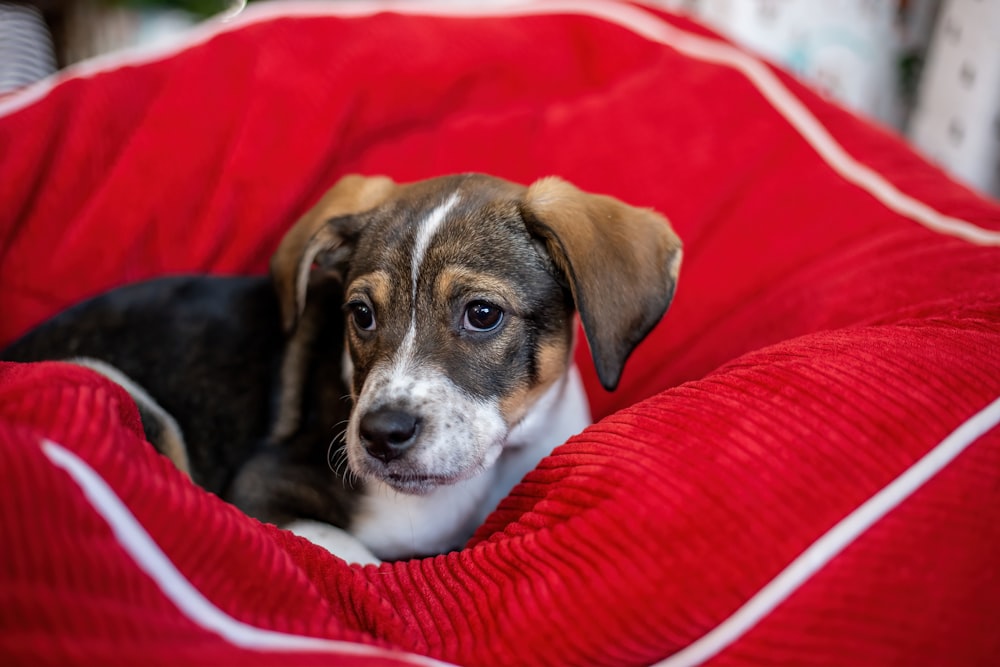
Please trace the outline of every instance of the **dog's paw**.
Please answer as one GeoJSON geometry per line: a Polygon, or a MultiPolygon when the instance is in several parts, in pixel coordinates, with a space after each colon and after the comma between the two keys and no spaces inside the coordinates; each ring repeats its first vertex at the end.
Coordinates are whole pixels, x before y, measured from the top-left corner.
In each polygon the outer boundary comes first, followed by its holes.
{"type": "Polygon", "coordinates": [[[367,564],[378,564],[382,562],[373,553],[358,540],[345,531],[329,524],[316,521],[301,519],[287,524],[284,528],[300,536],[325,549],[334,555],[350,563],[367,564]]]}

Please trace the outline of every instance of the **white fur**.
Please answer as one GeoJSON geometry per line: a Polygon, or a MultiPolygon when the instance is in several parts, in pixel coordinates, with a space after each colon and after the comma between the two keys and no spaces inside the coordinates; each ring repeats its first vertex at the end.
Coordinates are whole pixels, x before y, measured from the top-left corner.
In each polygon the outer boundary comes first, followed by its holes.
{"type": "Polygon", "coordinates": [[[415,312],[420,271],[428,249],[434,237],[447,217],[447,215],[459,200],[458,192],[453,192],[448,199],[438,206],[424,219],[420,222],[411,257],[411,331],[415,324],[415,312]]]}
{"type": "Polygon", "coordinates": [[[571,365],[564,377],[552,387],[536,402],[518,425],[513,428],[508,436],[504,451],[496,467],[496,477],[481,516],[479,523],[491,512],[516,484],[556,447],[583,430],[591,424],[591,416],[588,402],[579,371],[575,365],[571,365]]]}
{"type": "Polygon", "coordinates": [[[457,483],[438,487],[424,495],[403,494],[376,480],[367,481],[366,494],[349,531],[382,559],[396,559],[418,554],[445,552],[461,547],[486,517],[520,480],[557,446],[590,424],[589,407],[577,369],[573,365],[564,377],[546,392],[529,410],[525,417],[502,441],[496,463],[457,483]]]}
{"type": "Polygon", "coordinates": [[[339,528],[327,523],[303,519],[299,519],[287,524],[284,528],[304,538],[346,561],[361,564],[377,564],[382,562],[376,557],[357,539],[339,528]]]}

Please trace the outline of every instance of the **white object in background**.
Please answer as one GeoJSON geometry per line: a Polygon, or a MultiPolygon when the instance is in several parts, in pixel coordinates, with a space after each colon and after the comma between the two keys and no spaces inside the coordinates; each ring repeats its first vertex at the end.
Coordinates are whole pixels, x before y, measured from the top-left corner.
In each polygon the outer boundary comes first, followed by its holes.
{"type": "Polygon", "coordinates": [[[697,0],[654,0],[660,4],[674,10],[688,13],[740,44],[789,69],[810,85],[843,105],[898,129],[904,125],[907,108],[903,87],[901,61],[927,41],[937,0],[910,0],[906,2],[882,0],[697,0]]]}
{"type": "Polygon", "coordinates": [[[1000,0],[946,0],[937,22],[909,131],[912,142],[929,157],[968,184],[995,197],[1000,197],[1000,0]]]}
{"type": "Polygon", "coordinates": [[[832,0],[821,2],[813,0],[698,0],[685,5],[696,17],[740,44],[788,68],[821,92],[855,110],[860,111],[895,126],[900,119],[897,91],[897,63],[901,47],[900,39],[894,29],[896,6],[894,2],[866,2],[862,0],[832,0]]]}
{"type": "Polygon", "coordinates": [[[38,8],[28,5],[0,3],[0,94],[12,91],[46,77],[56,71],[56,61],[51,37],[47,26],[38,8]]]}

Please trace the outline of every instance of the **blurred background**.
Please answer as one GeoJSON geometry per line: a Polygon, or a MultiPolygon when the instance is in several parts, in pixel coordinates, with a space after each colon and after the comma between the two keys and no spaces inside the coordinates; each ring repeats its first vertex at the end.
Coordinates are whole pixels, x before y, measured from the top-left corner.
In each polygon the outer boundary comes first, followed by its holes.
{"type": "MultiPolygon", "coordinates": [[[[648,3],[697,19],[736,42],[785,67],[825,95],[905,136],[914,146],[961,181],[987,195],[1000,199],[1000,0],[727,0],[652,0],[648,3]]],[[[230,17],[243,10],[247,0],[0,0],[0,95],[7,94],[84,59],[174,37],[200,21],[230,17]]],[[[479,4],[511,0],[463,0],[479,4]]]]}

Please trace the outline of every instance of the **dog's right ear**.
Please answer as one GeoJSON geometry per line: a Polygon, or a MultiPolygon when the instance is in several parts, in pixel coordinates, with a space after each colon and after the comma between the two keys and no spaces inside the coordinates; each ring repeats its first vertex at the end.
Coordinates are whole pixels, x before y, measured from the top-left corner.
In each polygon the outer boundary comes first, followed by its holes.
{"type": "Polygon", "coordinates": [[[375,208],[391,196],[397,185],[392,179],[382,176],[367,177],[354,174],[343,177],[324,195],[316,205],[304,214],[284,236],[270,262],[272,279],[278,293],[284,330],[288,333],[295,327],[305,305],[307,287],[314,263],[343,280],[338,272],[350,253],[354,241],[364,225],[355,215],[375,208]]]}

